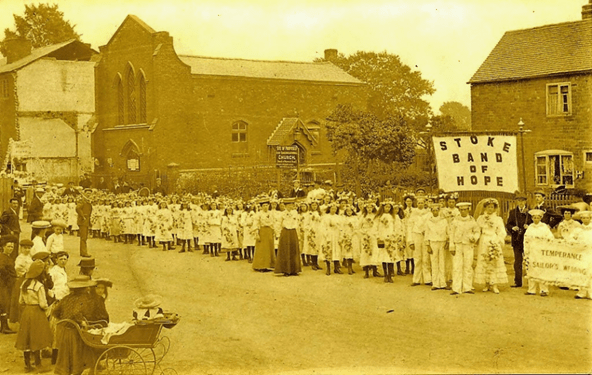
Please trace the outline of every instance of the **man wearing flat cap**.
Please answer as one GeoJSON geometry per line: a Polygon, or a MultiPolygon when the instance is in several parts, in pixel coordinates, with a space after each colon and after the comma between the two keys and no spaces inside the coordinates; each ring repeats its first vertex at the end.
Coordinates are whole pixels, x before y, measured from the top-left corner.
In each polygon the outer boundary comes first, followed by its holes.
{"type": "Polygon", "coordinates": [[[32,199],[28,207],[27,211],[28,215],[27,218],[27,222],[30,223],[44,219],[43,218],[43,208],[44,204],[41,202],[40,197],[42,197],[45,192],[44,188],[36,188],[32,199]]]}
{"type": "Polygon", "coordinates": [[[522,287],[523,273],[524,243],[524,234],[528,226],[532,221],[528,213],[529,209],[526,205],[527,199],[526,195],[519,192],[515,192],[515,199],[516,207],[509,212],[507,221],[505,226],[507,232],[511,237],[511,243],[514,254],[514,283],[512,287],[517,288],[522,287]]]}

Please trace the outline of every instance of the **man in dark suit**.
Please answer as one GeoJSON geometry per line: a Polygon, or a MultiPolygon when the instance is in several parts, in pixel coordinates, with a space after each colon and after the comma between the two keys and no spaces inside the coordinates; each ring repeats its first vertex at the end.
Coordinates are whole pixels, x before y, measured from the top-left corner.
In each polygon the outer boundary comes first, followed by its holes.
{"type": "Polygon", "coordinates": [[[167,195],[165,190],[163,186],[162,185],[162,180],[159,178],[157,178],[156,181],[156,186],[153,188],[152,193],[152,194],[157,195],[155,194],[160,193],[163,197],[167,195]]]}
{"type": "Polygon", "coordinates": [[[10,199],[10,206],[8,210],[4,211],[0,217],[1,231],[1,236],[11,235],[15,237],[16,239],[13,252],[11,256],[14,260],[18,255],[18,247],[20,239],[19,239],[21,230],[20,226],[19,217],[19,199],[15,197],[10,199]]]}
{"type": "Polygon", "coordinates": [[[290,193],[289,197],[294,198],[302,198],[306,196],[306,194],[304,190],[300,187],[300,181],[298,180],[294,180],[294,186],[290,193]]]}
{"type": "Polygon", "coordinates": [[[90,203],[90,199],[88,195],[91,192],[87,190],[86,192],[80,193],[81,198],[82,198],[76,207],[76,211],[78,215],[77,223],[79,227],[80,247],[80,256],[85,257],[90,257],[92,256],[88,253],[87,244],[88,233],[90,224],[90,219],[92,211],[92,204],[90,203]]]}
{"type": "Polygon", "coordinates": [[[526,205],[527,198],[525,194],[517,192],[515,194],[516,207],[509,212],[506,227],[507,232],[511,235],[511,244],[513,248],[514,256],[514,268],[515,274],[513,287],[522,287],[522,277],[524,248],[524,234],[528,226],[532,221],[528,213],[529,209],[526,205]]]}
{"type": "Polygon", "coordinates": [[[556,227],[562,219],[561,215],[556,213],[552,208],[546,205],[545,200],[546,194],[542,190],[538,190],[534,192],[535,201],[535,205],[532,209],[538,209],[543,211],[544,213],[543,217],[540,221],[546,224],[551,228],[556,227]]]}
{"type": "Polygon", "coordinates": [[[80,181],[79,185],[83,187],[83,189],[90,189],[92,186],[92,181],[89,174],[84,174],[84,178],[80,181]]]}
{"type": "Polygon", "coordinates": [[[45,191],[43,188],[35,188],[35,192],[29,205],[27,210],[28,214],[27,220],[30,224],[34,221],[38,221],[43,219],[43,207],[45,205],[41,202],[40,198],[44,195],[45,191]]]}

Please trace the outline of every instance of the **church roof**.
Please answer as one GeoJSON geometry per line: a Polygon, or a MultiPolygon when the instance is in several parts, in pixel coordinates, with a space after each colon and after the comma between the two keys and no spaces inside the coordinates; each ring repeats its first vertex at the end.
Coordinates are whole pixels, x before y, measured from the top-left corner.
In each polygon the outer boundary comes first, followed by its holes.
{"type": "MultiPolygon", "coordinates": [[[[6,59],[0,59],[0,73],[2,73],[14,71],[24,67],[40,59],[48,56],[56,52],[65,47],[75,43],[80,43],[81,45],[85,45],[84,43],[80,42],[75,39],[72,39],[64,42],[38,48],[32,49],[30,54],[20,59],[9,64],[6,63],[6,59]]],[[[90,46],[86,45],[89,48],[90,50],[90,46]]]]}
{"type": "MultiPolygon", "coordinates": [[[[287,137],[294,134],[294,128],[298,127],[304,134],[312,144],[316,144],[317,142],[316,138],[314,137],[299,118],[283,118],[274,131],[268,139],[267,144],[268,146],[272,146],[285,145],[287,137]]],[[[287,140],[290,145],[294,141],[293,137],[287,140]]]]}
{"type": "Polygon", "coordinates": [[[481,66],[468,83],[478,83],[513,80],[571,73],[592,72],[592,19],[579,20],[581,21],[568,22],[521,30],[507,31],[481,66]]]}
{"type": "Polygon", "coordinates": [[[337,66],[329,62],[301,62],[254,60],[204,57],[196,56],[179,55],[180,60],[191,67],[191,73],[197,75],[220,76],[249,78],[323,82],[352,84],[359,85],[364,83],[348,74],[337,66]]]}

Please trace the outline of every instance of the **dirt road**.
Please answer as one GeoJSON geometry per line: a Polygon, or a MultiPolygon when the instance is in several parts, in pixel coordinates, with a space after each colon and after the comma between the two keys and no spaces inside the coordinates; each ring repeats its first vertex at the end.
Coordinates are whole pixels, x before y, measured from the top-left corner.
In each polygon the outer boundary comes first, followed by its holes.
{"type": "MultiPolygon", "coordinates": [[[[163,307],[182,316],[180,324],[171,330],[162,331],[172,340],[171,352],[163,359],[162,368],[171,367],[181,374],[345,374],[454,373],[531,373],[535,372],[588,373],[592,370],[591,320],[592,300],[574,300],[574,292],[551,288],[551,297],[524,296],[525,289],[501,288],[501,295],[478,292],[474,295],[451,296],[448,291],[432,291],[426,286],[410,287],[411,277],[395,277],[395,284],[384,284],[382,279],[364,279],[360,269],[355,275],[324,275],[323,271],[311,271],[307,266],[299,277],[286,277],[252,271],[247,261],[230,262],[197,253],[180,253],[92,239],[90,243],[91,252],[97,257],[98,275],[112,279],[115,284],[107,303],[113,322],[130,320],[133,300],[145,293],[157,293],[163,296],[163,307]]],[[[22,370],[21,354],[13,350],[14,336],[1,335],[0,350],[7,364],[0,364],[0,369],[12,374],[22,370]]],[[[76,274],[78,257],[74,254],[68,267],[69,274],[76,274]]],[[[67,237],[65,246],[77,250],[75,237],[67,237]]]]}

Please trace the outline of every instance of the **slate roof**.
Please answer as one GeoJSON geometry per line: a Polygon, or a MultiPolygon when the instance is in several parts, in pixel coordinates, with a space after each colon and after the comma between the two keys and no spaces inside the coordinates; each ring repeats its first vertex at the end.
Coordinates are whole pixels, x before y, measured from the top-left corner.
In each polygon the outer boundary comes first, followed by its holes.
{"type": "Polygon", "coordinates": [[[2,59],[0,62],[0,73],[10,72],[21,68],[64,47],[76,41],[74,38],[65,42],[60,43],[33,49],[30,54],[10,64],[6,64],[6,59],[2,59]]]}
{"type": "Polygon", "coordinates": [[[283,118],[274,131],[268,139],[267,144],[269,146],[275,146],[282,145],[287,137],[292,134],[295,127],[299,127],[303,131],[305,136],[310,140],[312,144],[316,144],[318,142],[315,138],[308,130],[304,125],[302,121],[298,118],[283,118]]]}
{"type": "Polygon", "coordinates": [[[575,73],[592,71],[592,19],[543,26],[529,29],[510,31],[506,32],[481,66],[468,83],[477,83],[523,79],[568,73],[575,73]]]}
{"type": "Polygon", "coordinates": [[[180,60],[190,66],[192,74],[201,75],[238,77],[264,79],[272,79],[340,83],[360,85],[364,83],[355,78],[330,62],[300,62],[278,61],[252,60],[240,59],[218,58],[195,56],[179,55],[180,60]]]}

